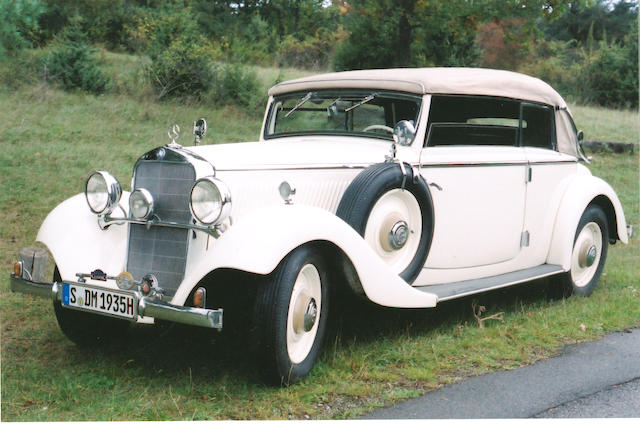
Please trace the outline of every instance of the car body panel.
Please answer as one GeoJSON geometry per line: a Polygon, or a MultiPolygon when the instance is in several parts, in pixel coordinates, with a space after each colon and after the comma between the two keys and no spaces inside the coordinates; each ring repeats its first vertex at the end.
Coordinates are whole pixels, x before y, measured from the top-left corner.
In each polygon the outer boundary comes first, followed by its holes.
{"type": "Polygon", "coordinates": [[[586,167],[579,165],[576,174],[570,178],[557,213],[546,263],[561,265],[565,270],[569,270],[570,266],[572,248],[577,225],[586,207],[598,197],[603,196],[612,204],[615,214],[616,230],[609,229],[610,239],[619,239],[622,243],[627,244],[628,240],[625,216],[620,201],[611,186],[601,179],[592,175],[586,167]]]}
{"type": "Polygon", "coordinates": [[[520,250],[520,242],[524,219],[526,187],[525,178],[526,157],[520,148],[497,147],[434,147],[423,149],[421,159],[421,173],[430,186],[435,212],[435,227],[431,252],[424,267],[431,269],[444,269],[467,268],[505,262],[517,256],[520,250]],[[477,248],[485,245],[490,241],[494,250],[478,250],[477,248]]]}

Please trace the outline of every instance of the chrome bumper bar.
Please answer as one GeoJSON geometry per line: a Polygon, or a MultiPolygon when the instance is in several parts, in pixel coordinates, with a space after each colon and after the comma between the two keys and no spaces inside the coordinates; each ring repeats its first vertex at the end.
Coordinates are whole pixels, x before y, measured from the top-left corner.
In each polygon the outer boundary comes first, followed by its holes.
{"type": "MultiPolygon", "coordinates": [[[[138,292],[132,292],[135,299],[138,305],[137,313],[141,316],[145,316],[168,321],[221,330],[223,325],[223,309],[215,309],[215,310],[200,308],[180,306],[171,304],[157,298],[145,296],[138,292]]],[[[36,282],[11,274],[10,280],[11,290],[15,292],[30,294],[39,297],[50,298],[55,301],[59,301],[62,297],[61,286],[57,283],[36,282]]],[[[85,286],[87,284],[79,284],[85,286]]],[[[96,313],[91,311],[86,312],[96,313]]]]}

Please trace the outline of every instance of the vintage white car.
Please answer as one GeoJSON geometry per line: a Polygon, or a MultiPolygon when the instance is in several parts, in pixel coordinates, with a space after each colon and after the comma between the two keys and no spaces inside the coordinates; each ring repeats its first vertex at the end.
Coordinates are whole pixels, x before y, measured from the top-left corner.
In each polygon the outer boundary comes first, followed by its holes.
{"type": "Polygon", "coordinates": [[[62,332],[77,344],[89,345],[117,339],[131,322],[169,321],[219,329],[239,316],[252,316],[254,334],[246,337],[257,347],[266,379],[279,384],[291,384],[306,377],[316,361],[326,329],[331,288],[346,288],[377,304],[397,308],[431,308],[443,301],[550,276],[576,294],[592,293],[604,267],[608,243],[627,242],[629,231],[620,201],[612,188],[582,165],[581,136],[562,97],[542,80],[516,73],[483,69],[431,68],[356,71],[319,75],[281,83],[271,88],[259,142],[198,145],[207,125],[202,119],[193,125],[197,146],[183,147],[174,140],[141,156],[133,168],[132,192],[123,191],[120,183],[107,171],[95,171],[86,182],[85,192],[63,202],[47,216],[36,239],[46,245],[56,264],[53,282],[33,279],[34,262],[20,258],[11,277],[12,290],[50,297],[62,332]],[[245,301],[238,309],[232,301],[245,301]]]}

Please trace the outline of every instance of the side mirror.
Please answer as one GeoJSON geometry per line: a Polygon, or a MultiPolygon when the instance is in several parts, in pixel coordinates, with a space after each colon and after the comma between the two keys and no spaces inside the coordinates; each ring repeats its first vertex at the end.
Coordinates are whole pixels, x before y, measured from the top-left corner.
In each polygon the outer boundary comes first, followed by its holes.
{"type": "Polygon", "coordinates": [[[585,161],[587,163],[591,163],[592,158],[591,157],[586,155],[584,151],[583,143],[584,141],[584,133],[581,129],[577,133],[577,148],[578,154],[581,160],[585,161]]]}
{"type": "Polygon", "coordinates": [[[194,140],[194,144],[198,146],[201,140],[205,135],[207,130],[207,124],[205,119],[204,118],[200,118],[194,122],[193,128],[194,140]]]}
{"type": "Polygon", "coordinates": [[[394,142],[402,146],[406,146],[410,145],[413,141],[415,137],[416,132],[415,127],[412,121],[404,120],[400,120],[396,125],[393,130],[393,136],[394,142]]]}

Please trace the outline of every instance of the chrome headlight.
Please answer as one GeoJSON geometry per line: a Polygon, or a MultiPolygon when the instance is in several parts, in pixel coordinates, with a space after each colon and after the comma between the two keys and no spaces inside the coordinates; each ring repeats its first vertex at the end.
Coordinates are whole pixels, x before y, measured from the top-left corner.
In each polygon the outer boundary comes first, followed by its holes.
{"type": "Polygon", "coordinates": [[[229,216],[231,208],[231,196],[228,187],[221,181],[213,177],[205,177],[196,181],[192,188],[190,196],[190,206],[193,216],[201,223],[207,225],[213,225],[221,223],[229,216]]]}
{"type": "Polygon", "coordinates": [[[130,194],[129,203],[130,211],[133,217],[140,220],[144,220],[149,218],[153,214],[154,206],[154,201],[152,196],[150,192],[143,188],[138,188],[130,194]]]}
{"type": "Polygon", "coordinates": [[[87,202],[92,212],[96,214],[108,214],[112,212],[118,204],[122,193],[122,189],[120,184],[116,178],[106,171],[97,171],[90,175],[86,182],[85,189],[85,194],[87,202]]]}

